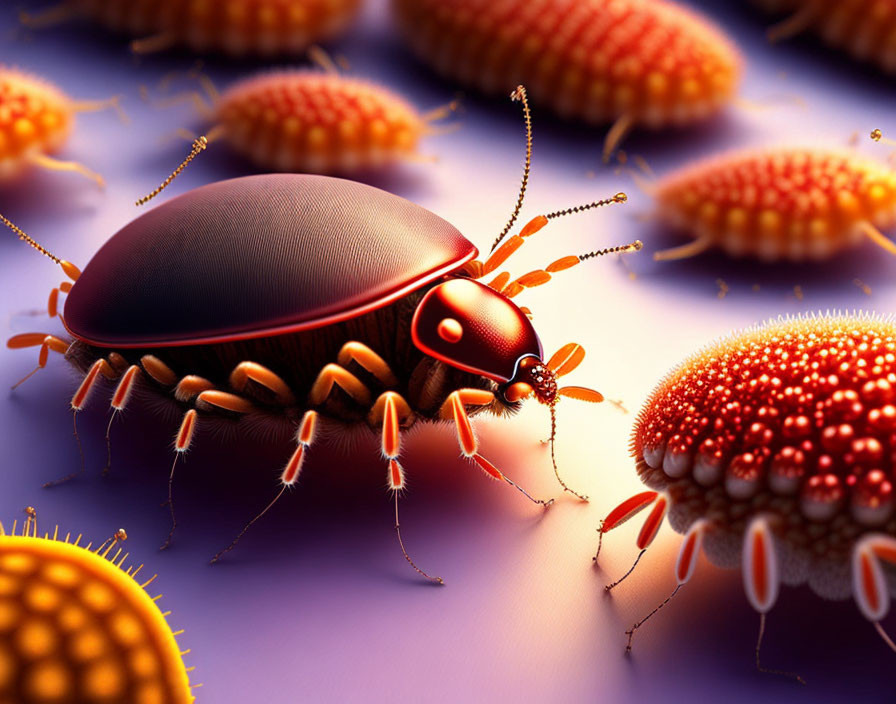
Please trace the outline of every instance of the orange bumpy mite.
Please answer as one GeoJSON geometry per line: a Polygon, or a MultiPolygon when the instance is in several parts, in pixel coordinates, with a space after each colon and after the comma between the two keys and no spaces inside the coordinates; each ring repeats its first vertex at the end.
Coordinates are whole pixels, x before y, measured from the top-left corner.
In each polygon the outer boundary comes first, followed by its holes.
{"type": "Polygon", "coordinates": [[[23,23],[30,26],[43,26],[75,16],[88,17],[112,30],[135,38],[131,48],[140,54],[178,46],[201,52],[209,51],[222,52],[237,56],[301,53],[310,45],[339,33],[353,18],[359,6],[359,0],[65,0],[37,15],[22,14],[23,23]]]}
{"type": "Polygon", "coordinates": [[[402,98],[377,85],[360,80],[305,70],[286,70],[253,77],[238,83],[224,93],[212,111],[217,126],[208,133],[210,139],[220,133],[237,150],[263,168],[317,173],[348,172],[379,166],[415,157],[418,140],[431,129],[427,123],[442,116],[447,111],[439,109],[422,116],[402,98]]]}
{"type": "Polygon", "coordinates": [[[808,29],[818,35],[830,46],[847,51],[858,59],[872,62],[888,72],[896,72],[896,0],[760,0],[759,4],[774,13],[790,13],[789,17],[768,31],[769,40],[776,41],[792,37],[808,29]]]}
{"type": "MultiPolygon", "coordinates": [[[[768,323],[714,343],[673,370],[652,393],[635,422],[631,447],[640,479],[652,489],[627,499],[607,515],[600,528],[601,536],[648,506],[654,505],[637,539],[640,560],[667,515],[674,530],[685,534],[675,568],[676,592],[692,577],[701,550],[719,567],[741,566],[747,598],[761,615],[759,638],[761,644],[765,616],[774,604],[781,584],[806,584],[819,595],[833,599],[853,598],[892,649],[896,647],[880,626],[896,584],[885,579],[884,565],[896,565],[896,500],[893,483],[896,478],[896,321],[863,313],[848,315],[817,315],[768,323]]],[[[669,599],[628,631],[630,648],[632,634],[669,599]]],[[[612,589],[630,574],[634,568],[608,587],[612,589]]]]}
{"type": "Polygon", "coordinates": [[[732,100],[740,76],[740,61],[737,51],[721,32],[696,13],[662,0],[459,0],[449,3],[438,0],[393,0],[393,9],[413,50],[443,75],[492,94],[505,94],[519,83],[526,85],[533,100],[554,109],[560,115],[595,124],[615,123],[607,137],[605,157],[634,125],[654,127],[689,123],[708,116],[732,100]]]}
{"type": "Polygon", "coordinates": [[[80,164],[57,160],[49,155],[62,147],[71,132],[77,112],[86,112],[117,106],[117,99],[98,101],[74,101],[50,82],[0,64],[0,180],[14,177],[30,165],[55,170],[77,171],[103,185],[101,177],[80,164]]]}
{"type": "Polygon", "coordinates": [[[20,533],[5,533],[0,525],[0,702],[15,704],[96,704],[114,702],[137,704],[186,704],[194,700],[178,643],[154,600],[143,590],[153,579],[140,584],[135,578],[139,568],[121,568],[126,557],[118,543],[127,537],[122,529],[97,549],[79,545],[80,536],[72,543],[56,534],[39,537],[33,509],[28,509],[29,516],[20,533]]]}
{"type": "Polygon", "coordinates": [[[670,492],[670,521],[682,531],[699,518],[710,518],[719,533],[705,544],[711,557],[728,565],[734,555],[726,551],[726,537],[742,536],[747,521],[758,511],[778,516],[785,582],[807,582],[819,594],[843,597],[849,594],[847,554],[859,535],[879,529],[896,536],[893,487],[896,445],[896,323],[870,315],[824,316],[777,321],[719,341],[680,365],[653,392],[636,421],[631,448],[642,480],[652,488],[670,492]]]}
{"type": "Polygon", "coordinates": [[[665,178],[650,190],[656,199],[659,217],[673,226],[693,234],[695,240],[680,247],[656,253],[655,259],[674,259],[692,256],[717,246],[732,256],[753,256],[765,260],[789,259],[795,261],[827,258],[868,238],[889,252],[896,255],[896,244],[879,232],[896,224],[896,174],[881,164],[850,154],[787,148],[722,155],[699,162],[665,178]]]}

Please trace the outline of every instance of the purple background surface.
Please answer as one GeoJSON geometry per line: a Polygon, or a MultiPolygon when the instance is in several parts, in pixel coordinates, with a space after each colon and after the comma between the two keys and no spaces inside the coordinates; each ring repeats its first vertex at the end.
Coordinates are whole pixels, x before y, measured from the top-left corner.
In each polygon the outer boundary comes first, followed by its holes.
{"type": "MultiPolygon", "coordinates": [[[[47,368],[14,393],[0,393],[3,451],[0,520],[11,521],[27,503],[38,507],[41,520],[101,541],[120,525],[128,528],[132,558],[160,574],[157,584],[190,657],[204,702],[385,701],[694,701],[890,701],[892,657],[851,603],[825,603],[807,589],[785,589],[769,620],[764,662],[801,671],[809,687],[753,672],[751,659],[757,621],[743,595],[739,575],[701,563],[694,581],[639,636],[633,658],[623,657],[624,630],[669,592],[678,538],[667,526],[633,578],[607,598],[602,585],[626,569],[634,554],[635,522],[611,535],[599,569],[591,565],[598,521],[617,502],[640,488],[626,451],[632,416],[603,407],[560,406],[558,455],[569,481],[593,496],[587,506],[564,497],[545,514],[459,459],[450,427],[417,428],[404,447],[410,488],[401,510],[405,542],[422,567],[446,578],[443,589],[421,583],[406,566],[395,544],[383,465],[373,441],[352,448],[316,448],[297,490],[285,498],[224,563],[211,568],[206,562],[272,494],[288,447],[224,441],[201,432],[175,483],[181,529],[170,552],[156,552],[167,531],[166,482],[175,427],[134,406],[113,427],[113,474],[103,479],[108,392],[97,393],[79,421],[87,476],[49,491],[39,484],[78,467],[67,403],[77,380],[55,354],[47,368]]],[[[526,216],[627,190],[629,204],[554,223],[519,254],[513,271],[541,266],[555,257],[642,238],[648,252],[627,259],[637,279],[615,260],[590,263],[523,297],[549,352],[573,338],[586,346],[589,357],[569,382],[594,386],[634,411],[669,366],[726,331],[775,316],[829,308],[894,310],[893,261],[869,246],[820,266],[762,266],[711,255],[680,263],[654,265],[648,253],[668,241],[655,227],[640,220],[652,204],[628,179],[597,163],[603,131],[564,124],[535,109],[535,161],[526,216]],[[731,288],[724,300],[716,297],[719,277],[731,288]],[[853,282],[857,277],[871,287],[870,298],[853,282]]],[[[140,102],[137,89],[193,62],[185,53],[133,58],[122,41],[80,25],[34,32],[18,29],[12,2],[0,9],[0,60],[46,76],[80,99],[123,93],[132,124],[122,126],[111,113],[81,115],[63,156],[85,162],[107,177],[105,193],[71,174],[32,173],[0,188],[0,211],[64,258],[83,264],[106,238],[137,214],[132,201],[155,186],[184,153],[184,143],[163,138],[179,126],[202,129],[187,107],[159,110],[140,102]]],[[[794,142],[843,147],[854,130],[864,143],[871,128],[894,129],[892,79],[823,49],[810,39],[770,47],[762,36],[768,20],[748,10],[705,1],[701,6],[731,32],[749,59],[741,95],[768,106],[760,111],[736,107],[705,126],[658,134],[636,134],[625,144],[661,174],[695,156],[735,147],[794,142]]],[[[439,158],[436,163],[411,164],[369,181],[418,202],[451,221],[486,249],[513,206],[520,170],[522,128],[517,106],[468,95],[457,132],[427,139],[422,150],[439,158]]],[[[327,48],[350,59],[352,72],[399,89],[423,110],[445,103],[455,91],[411,59],[392,32],[383,4],[373,1],[350,33],[327,48]]],[[[7,235],[0,238],[0,335],[62,329],[39,312],[59,272],[7,235]]],[[[476,425],[486,455],[539,496],[558,493],[543,445],[548,423],[544,408],[529,407],[514,421],[482,420],[476,425]]],[[[217,144],[177,179],[170,194],[253,170],[217,144]]],[[[0,385],[11,384],[33,367],[36,351],[0,351],[0,385]]],[[[220,88],[263,65],[210,58],[205,67],[220,88]]]]}

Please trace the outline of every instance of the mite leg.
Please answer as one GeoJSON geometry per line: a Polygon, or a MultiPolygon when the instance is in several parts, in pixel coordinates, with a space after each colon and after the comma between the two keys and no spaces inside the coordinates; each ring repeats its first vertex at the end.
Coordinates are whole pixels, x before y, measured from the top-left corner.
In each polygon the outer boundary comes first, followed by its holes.
{"type": "Polygon", "coordinates": [[[19,20],[21,24],[31,29],[41,29],[53,26],[64,22],[72,18],[75,13],[75,8],[70,2],[62,2],[56,5],[51,6],[35,14],[24,11],[19,11],[19,20]]]}
{"type": "Polygon", "coordinates": [[[346,368],[350,362],[354,361],[377,378],[385,388],[392,388],[398,385],[398,381],[391,369],[384,359],[366,345],[355,340],[345,343],[338,354],[337,361],[339,365],[346,368]]]}
{"type": "Polygon", "coordinates": [[[57,171],[70,171],[78,173],[92,180],[101,188],[105,188],[105,183],[102,176],[83,165],[78,162],[59,160],[44,154],[35,153],[28,156],[28,161],[35,165],[45,169],[57,171]]]}
{"type": "Polygon", "coordinates": [[[169,533],[164,543],[160,546],[160,550],[167,549],[170,545],[177,525],[173,502],[173,485],[174,473],[178,458],[189,449],[196,429],[197,415],[196,409],[190,409],[185,414],[175,439],[175,455],[171,467],[168,484],[168,502],[172,523],[169,533]]]}
{"type": "Polygon", "coordinates": [[[129,118],[120,105],[121,95],[117,95],[106,99],[94,100],[86,100],[78,101],[72,104],[72,109],[76,112],[95,112],[105,110],[110,108],[114,109],[120,121],[124,124],[129,124],[129,118]]]}
{"type": "Polygon", "coordinates": [[[616,121],[607,132],[604,143],[602,153],[602,160],[605,164],[609,163],[611,156],[630,132],[635,123],[634,117],[630,114],[622,114],[616,121]]]}
{"type": "Polygon", "coordinates": [[[11,349],[18,349],[40,345],[38,365],[28,374],[11,387],[14,390],[40,370],[45,367],[48,359],[49,352],[53,351],[64,355],[71,344],[53,335],[45,335],[41,333],[23,333],[12,337],[7,342],[7,347],[11,349]]]}
{"type": "Polygon", "coordinates": [[[338,386],[358,403],[363,406],[369,406],[371,399],[370,390],[355,376],[339,365],[331,363],[326,365],[321,371],[314,383],[309,394],[309,403],[313,406],[321,406],[330,394],[334,386],[338,386]]]}
{"type": "Polygon", "coordinates": [[[138,55],[158,52],[167,50],[175,45],[176,39],[172,33],[162,32],[157,34],[137,40],[133,40],[130,44],[130,48],[133,53],[138,55]]]}
{"type": "Polygon", "coordinates": [[[214,389],[214,384],[202,377],[194,375],[187,375],[180,380],[174,390],[174,395],[177,400],[183,403],[193,402],[196,397],[203,392],[214,389]]]}
{"type": "Polygon", "coordinates": [[[795,679],[802,684],[806,683],[798,674],[779,670],[769,669],[761,665],[760,651],[766,624],[766,616],[773,606],[777,598],[780,586],[780,579],[772,532],[765,517],[759,515],[750,522],[745,533],[742,554],[742,572],[746,594],[752,606],[760,615],[760,623],[755,652],[755,662],[757,670],[764,673],[780,675],[795,679]]]}
{"type": "Polygon", "coordinates": [[[651,503],[654,504],[643,525],[636,539],[636,545],[639,550],[638,556],[627,572],[614,582],[605,586],[605,590],[609,592],[627,578],[633,571],[656,536],[665,516],[668,504],[667,498],[654,492],[646,492],[638,496],[633,497],[616,508],[601,525],[601,533],[605,532],[620,524],[651,503]]]}
{"type": "Polygon", "coordinates": [[[896,652],[896,644],[884,630],[880,622],[889,611],[890,601],[888,586],[881,564],[881,560],[896,565],[896,539],[886,534],[871,534],[858,541],[853,550],[852,557],[852,571],[853,593],[860,610],[865,617],[873,623],[878,633],[890,649],[896,652]]]}
{"type": "Polygon", "coordinates": [[[551,505],[555,499],[544,500],[535,498],[504,474],[483,456],[478,453],[478,443],[465,407],[465,403],[473,403],[477,405],[484,405],[494,400],[491,392],[475,389],[461,389],[451,393],[442,407],[441,413],[443,418],[449,411],[454,422],[461,451],[464,456],[475,461],[488,476],[496,480],[502,480],[517,489],[532,502],[546,507],[551,505]]]}
{"type": "Polygon", "coordinates": [[[789,17],[770,27],[766,33],[767,40],[772,43],[791,38],[806,30],[817,18],[821,9],[821,3],[816,0],[810,0],[801,4],[798,9],[789,17]]]}
{"type": "Polygon", "coordinates": [[[664,261],[682,259],[688,258],[699,255],[711,247],[712,243],[712,238],[708,235],[704,234],[690,242],[680,246],[656,252],[652,255],[655,261],[664,261]]]}
{"type": "Polygon", "coordinates": [[[262,386],[272,394],[278,404],[286,406],[295,404],[295,397],[286,382],[273,372],[265,367],[254,362],[246,361],[236,366],[230,376],[230,385],[237,391],[241,393],[245,392],[251,381],[262,386]]]}
{"type": "Polygon", "coordinates": [[[140,361],[144,371],[154,380],[163,386],[169,387],[174,386],[178,379],[177,375],[174,372],[169,366],[153,355],[144,355],[140,361]]]}
{"type": "Polygon", "coordinates": [[[111,442],[110,435],[113,422],[119,412],[123,411],[129,401],[137,375],[140,371],[140,367],[136,365],[130,365],[124,373],[113,395],[111,403],[112,413],[108,424],[106,433],[107,455],[107,461],[102,474],[107,476],[111,468],[111,442]]]}
{"type": "Polygon", "coordinates": [[[255,410],[255,406],[246,398],[230,393],[212,389],[200,392],[196,398],[196,407],[201,410],[209,410],[213,408],[219,409],[239,414],[246,414],[255,410]]]}
{"type": "Polygon", "coordinates": [[[75,393],[70,404],[73,420],[73,433],[78,447],[80,458],[80,468],[78,472],[72,473],[55,480],[50,481],[43,484],[44,488],[52,487],[68,481],[85,472],[85,462],[83,450],[77,430],[77,413],[85,407],[97,379],[101,373],[108,378],[115,378],[115,372],[105,359],[98,359],[91,366],[75,393]]]}
{"type": "Polygon", "coordinates": [[[410,416],[411,411],[406,401],[398,393],[387,391],[378,398],[371,413],[371,417],[379,418],[382,423],[381,448],[382,453],[387,462],[387,477],[388,485],[393,494],[395,509],[395,528],[397,537],[403,556],[415,571],[430,582],[438,584],[444,583],[441,577],[431,576],[417,566],[406,551],[401,535],[398,509],[399,495],[405,487],[405,477],[404,470],[398,459],[400,452],[400,427],[403,420],[410,416]]]}
{"type": "Polygon", "coordinates": [[[624,501],[615,508],[602,520],[598,529],[599,539],[597,550],[592,560],[597,563],[602,547],[603,535],[622,524],[653,503],[659,496],[658,492],[652,491],[647,491],[635,495],[624,501]]]}
{"type": "Polygon", "coordinates": [[[304,414],[297,433],[297,447],[281,474],[280,478],[281,488],[272,501],[263,508],[254,518],[250,520],[232,542],[228,546],[217,553],[211,560],[211,564],[218,562],[224,554],[232,550],[253,524],[269,511],[288,488],[294,486],[298,480],[307,450],[313,442],[318,420],[318,412],[310,410],[304,414]]]}
{"type": "Polygon", "coordinates": [[[896,254],[896,243],[887,237],[877,229],[874,225],[867,221],[863,221],[858,224],[860,231],[873,242],[886,251],[891,254],[896,254]]]}
{"type": "Polygon", "coordinates": [[[671,601],[685,583],[689,581],[694,572],[702,545],[703,537],[708,525],[703,518],[694,523],[683,539],[677,560],[675,570],[677,585],[670,595],[647,615],[632,626],[626,633],[628,637],[626,652],[632,652],[632,641],[635,631],[639,628],[649,619],[671,601]]]}

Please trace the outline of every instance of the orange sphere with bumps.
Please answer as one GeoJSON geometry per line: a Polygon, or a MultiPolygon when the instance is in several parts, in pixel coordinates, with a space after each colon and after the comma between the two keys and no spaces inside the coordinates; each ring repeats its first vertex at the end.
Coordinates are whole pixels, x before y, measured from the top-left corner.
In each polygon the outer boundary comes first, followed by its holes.
{"type": "Polygon", "coordinates": [[[648,399],[635,424],[631,447],[642,480],[650,487],[670,493],[670,522],[682,533],[699,518],[709,519],[715,529],[707,535],[706,553],[721,566],[733,566],[739,562],[743,531],[752,517],[761,514],[772,517],[784,583],[808,583],[819,595],[845,599],[850,593],[849,552],[857,538],[867,532],[881,532],[896,536],[894,477],[896,470],[896,326],[892,319],[862,314],[817,316],[778,321],[740,333],[709,346],[671,372],[648,399]]]}
{"type": "Polygon", "coordinates": [[[534,101],[549,106],[560,115],[598,124],[612,122],[624,116],[636,124],[654,127],[691,122],[713,113],[732,98],[739,80],[740,60],[735,49],[716,28],[696,14],[670,2],[637,0],[524,0],[392,0],[395,13],[413,50],[443,75],[490,93],[507,94],[518,84],[525,84],[534,101]]]}
{"type": "Polygon", "coordinates": [[[830,46],[847,51],[859,59],[873,62],[890,73],[896,72],[896,0],[760,0],[759,4],[774,13],[788,13],[796,20],[792,23],[785,19],[779,28],[772,28],[769,35],[775,39],[784,38],[808,29],[819,36],[830,46]]]}
{"type": "Polygon", "coordinates": [[[222,97],[217,109],[217,120],[229,142],[239,151],[261,166],[286,171],[299,171],[319,173],[346,172],[380,166],[413,155],[426,126],[424,119],[403,99],[374,84],[341,76],[300,70],[278,72],[248,79],[233,86],[222,97]]]}
{"type": "Polygon", "coordinates": [[[359,0],[69,0],[69,4],[80,14],[89,17],[111,29],[147,41],[135,43],[134,48],[139,51],[150,51],[171,46],[183,46],[196,51],[218,51],[233,55],[299,53],[315,42],[324,40],[340,32],[353,18],[359,6],[359,0]]]}
{"type": "MultiPolygon", "coordinates": [[[[888,228],[896,224],[896,173],[873,161],[861,159],[855,155],[795,148],[728,154],[701,161],[663,179],[654,192],[660,217],[674,226],[693,234],[699,244],[684,247],[693,250],[685,256],[716,246],[733,256],[753,256],[765,260],[789,259],[795,261],[826,258],[869,237],[885,248],[896,251],[896,247],[873,230],[888,228]]],[[[656,254],[657,259],[676,258],[675,250],[656,254]]]]}
{"type": "Polygon", "coordinates": [[[11,68],[0,66],[0,177],[14,175],[27,165],[29,155],[51,153],[61,147],[71,131],[74,121],[74,111],[72,101],[61,91],[51,83],[11,68]]]}
{"type": "Polygon", "coordinates": [[[134,579],[134,572],[121,570],[121,549],[95,551],[48,537],[41,538],[28,528],[20,535],[3,534],[0,526],[0,701],[18,704],[96,704],[118,702],[137,704],[187,704],[194,700],[176,640],[155,602],[134,579]]]}

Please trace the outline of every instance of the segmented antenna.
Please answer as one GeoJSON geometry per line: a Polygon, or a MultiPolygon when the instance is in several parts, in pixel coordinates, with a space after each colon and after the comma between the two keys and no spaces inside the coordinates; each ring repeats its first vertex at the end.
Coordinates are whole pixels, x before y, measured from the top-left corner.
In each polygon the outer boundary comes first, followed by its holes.
{"type": "Polygon", "coordinates": [[[532,144],[532,138],[531,115],[525,87],[520,85],[510,94],[511,100],[522,102],[526,132],[526,150],[524,170],[519,193],[515,208],[509,220],[493,244],[490,251],[494,251],[510,230],[517,218],[522,206],[526,192],[531,164],[532,144]]]}
{"type": "Polygon", "coordinates": [[[617,203],[625,203],[627,200],[627,196],[623,191],[615,194],[612,198],[604,199],[554,212],[547,214],[544,217],[548,220],[567,215],[586,211],[595,208],[617,203]]]}
{"type": "Polygon", "coordinates": [[[583,261],[592,258],[611,254],[622,253],[634,251],[639,251],[643,246],[642,240],[635,240],[634,242],[624,245],[598,250],[588,253],[582,255],[578,255],[578,260],[583,261]]]}
{"type": "Polygon", "coordinates": [[[76,280],[80,274],[80,270],[71,263],[61,259],[47,250],[7,218],[0,213],[0,221],[16,234],[20,240],[24,241],[39,252],[47,257],[60,266],[63,270],[72,280],[76,280]]]}
{"type": "Polygon", "coordinates": [[[191,152],[187,156],[180,164],[157,188],[147,195],[139,199],[135,203],[136,206],[140,206],[146,203],[155,197],[171,183],[196,156],[208,146],[208,141],[207,137],[203,135],[193,141],[191,152]]]}

